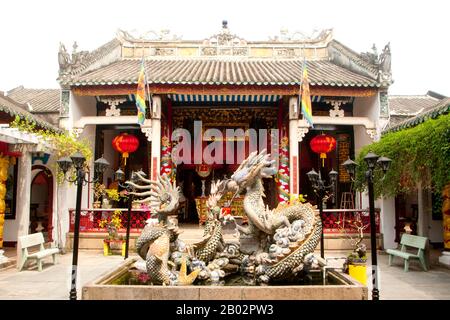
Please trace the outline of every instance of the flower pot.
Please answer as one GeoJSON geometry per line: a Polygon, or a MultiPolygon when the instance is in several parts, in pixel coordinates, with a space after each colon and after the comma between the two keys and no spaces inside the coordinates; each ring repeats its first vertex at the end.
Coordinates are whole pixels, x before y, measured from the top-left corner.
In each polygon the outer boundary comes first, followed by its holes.
{"type": "Polygon", "coordinates": [[[111,209],[112,207],[112,205],[108,199],[103,199],[102,206],[103,209],[111,209]]]}
{"type": "Polygon", "coordinates": [[[106,239],[105,241],[104,239],[103,244],[103,252],[104,256],[107,256],[112,254],[110,249],[109,244],[106,239]]]}
{"type": "Polygon", "coordinates": [[[113,253],[112,250],[120,250],[121,255],[124,256],[125,256],[126,246],[126,241],[124,240],[118,240],[110,239],[112,240],[106,239],[104,241],[103,239],[103,244],[104,254],[105,256],[114,254],[113,253]]]}
{"type": "Polygon", "coordinates": [[[365,264],[349,264],[349,275],[356,280],[360,282],[364,285],[368,284],[367,283],[367,276],[366,271],[367,273],[367,268],[365,264]]]}

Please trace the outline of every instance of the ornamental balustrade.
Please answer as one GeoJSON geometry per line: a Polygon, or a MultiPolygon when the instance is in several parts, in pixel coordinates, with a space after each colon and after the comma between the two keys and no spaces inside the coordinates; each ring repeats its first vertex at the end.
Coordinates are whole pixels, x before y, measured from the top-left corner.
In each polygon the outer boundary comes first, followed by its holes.
{"type": "MultiPolygon", "coordinates": [[[[127,217],[127,208],[120,209],[114,208],[112,209],[81,209],[80,226],[80,232],[107,232],[106,228],[99,227],[99,222],[103,219],[110,219],[116,210],[121,210],[120,215],[122,227],[118,231],[121,233],[125,233],[128,222],[127,217]]],[[[131,221],[130,232],[135,232],[140,233],[146,224],[146,220],[150,218],[150,214],[148,210],[142,209],[132,209],[131,216],[131,221]]],[[[70,219],[70,226],[69,231],[74,232],[75,216],[75,209],[69,209],[70,219]]]]}
{"type": "MultiPolygon", "coordinates": [[[[359,231],[353,226],[353,222],[359,217],[363,225],[367,226],[363,232],[368,235],[370,228],[370,221],[368,209],[324,209],[322,218],[324,227],[324,233],[356,233],[359,231]]],[[[106,228],[101,228],[99,225],[100,219],[110,218],[116,210],[121,210],[120,216],[122,220],[122,228],[118,229],[119,233],[125,233],[127,224],[127,208],[121,209],[81,209],[80,232],[107,232],[106,228]]],[[[150,213],[144,209],[132,209],[131,216],[131,221],[130,232],[140,233],[146,224],[146,220],[150,218],[150,213]]],[[[70,219],[70,232],[74,232],[75,213],[75,209],[69,209],[70,219]]],[[[376,232],[380,233],[380,209],[375,209],[376,232]]]]}

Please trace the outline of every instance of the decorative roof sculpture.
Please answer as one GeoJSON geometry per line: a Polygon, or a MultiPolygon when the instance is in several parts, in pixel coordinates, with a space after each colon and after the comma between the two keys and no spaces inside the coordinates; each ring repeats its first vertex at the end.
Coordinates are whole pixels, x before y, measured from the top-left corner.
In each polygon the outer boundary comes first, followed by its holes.
{"type": "Polygon", "coordinates": [[[119,30],[116,38],[93,52],[77,52],[76,45],[71,56],[61,44],[59,55],[60,69],[59,81],[63,87],[78,86],[136,85],[139,63],[143,55],[146,60],[150,84],[219,85],[258,85],[263,86],[272,85],[295,86],[301,82],[301,67],[306,57],[310,70],[311,86],[358,87],[366,88],[387,87],[392,81],[390,69],[390,50],[388,45],[379,57],[376,52],[369,54],[359,54],[333,39],[333,29],[315,30],[310,35],[297,31],[291,34],[286,29],[282,29],[279,35],[264,41],[249,41],[234,34],[230,31],[227,21],[223,21],[221,31],[202,40],[183,40],[166,30],[141,34],[119,30]]]}

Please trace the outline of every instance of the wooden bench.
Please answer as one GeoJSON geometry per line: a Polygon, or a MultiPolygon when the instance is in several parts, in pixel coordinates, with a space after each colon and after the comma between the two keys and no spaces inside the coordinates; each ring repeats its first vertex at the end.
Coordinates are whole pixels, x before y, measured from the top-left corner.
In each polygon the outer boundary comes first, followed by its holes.
{"type": "Polygon", "coordinates": [[[404,271],[408,272],[410,259],[418,259],[424,271],[427,271],[427,267],[425,259],[425,248],[428,241],[426,237],[417,236],[404,233],[402,236],[400,244],[401,244],[401,250],[391,249],[387,249],[386,251],[389,255],[389,266],[391,266],[393,261],[393,257],[396,256],[404,259],[404,271]],[[407,252],[408,247],[412,248],[417,249],[417,254],[407,252]]]}
{"type": "Polygon", "coordinates": [[[21,271],[25,265],[27,261],[32,259],[36,260],[38,266],[38,270],[42,272],[42,259],[49,256],[53,256],[53,264],[56,264],[56,254],[59,253],[59,249],[55,248],[45,249],[44,246],[44,239],[43,234],[41,232],[19,237],[19,244],[21,248],[21,252],[22,254],[19,267],[19,271],[21,271]],[[28,248],[39,245],[39,251],[29,254],[28,248]]]}

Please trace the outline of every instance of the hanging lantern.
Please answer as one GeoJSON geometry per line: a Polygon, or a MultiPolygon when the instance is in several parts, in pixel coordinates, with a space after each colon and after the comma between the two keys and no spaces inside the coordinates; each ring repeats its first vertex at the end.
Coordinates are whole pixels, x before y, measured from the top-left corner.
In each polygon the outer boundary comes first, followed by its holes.
{"type": "Polygon", "coordinates": [[[211,172],[212,168],[210,165],[205,164],[201,164],[196,166],[196,171],[200,177],[204,178],[208,177],[211,172]]]}
{"type": "Polygon", "coordinates": [[[123,158],[124,158],[124,163],[126,166],[126,160],[129,156],[129,153],[133,153],[134,152],[138,149],[139,145],[139,141],[137,137],[133,135],[126,133],[122,133],[114,138],[112,142],[112,145],[115,150],[121,153],[123,158]]]}
{"type": "Polygon", "coordinates": [[[334,150],[336,146],[336,142],[335,138],[329,135],[323,134],[316,136],[310,141],[310,146],[312,150],[316,153],[320,154],[320,158],[322,159],[322,166],[324,166],[324,158],[325,160],[327,156],[326,154],[334,150]]]}

